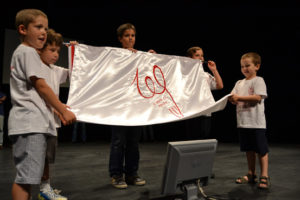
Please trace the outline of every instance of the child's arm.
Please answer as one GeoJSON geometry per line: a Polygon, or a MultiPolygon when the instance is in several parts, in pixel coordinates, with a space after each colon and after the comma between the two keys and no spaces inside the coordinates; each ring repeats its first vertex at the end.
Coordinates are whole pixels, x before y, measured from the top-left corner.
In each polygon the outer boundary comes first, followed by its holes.
{"type": "Polygon", "coordinates": [[[214,61],[208,61],[207,63],[210,70],[213,74],[214,77],[216,81],[216,89],[221,89],[225,86],[223,86],[223,82],[221,77],[217,69],[216,65],[214,61]]]}
{"type": "Polygon", "coordinates": [[[253,103],[255,104],[260,102],[262,99],[263,98],[259,95],[255,95],[243,96],[239,96],[235,94],[234,94],[229,98],[230,102],[233,102],[231,103],[235,104],[240,101],[240,102],[244,102],[253,103]]]}
{"type": "Polygon", "coordinates": [[[7,96],[2,96],[4,97],[0,98],[0,103],[3,103],[5,101],[6,97],[7,96]]]}
{"type": "Polygon", "coordinates": [[[42,98],[50,105],[61,114],[63,119],[62,121],[64,125],[68,125],[76,121],[76,117],[73,112],[69,111],[59,100],[52,90],[48,85],[44,79],[35,77],[36,76],[31,76],[30,79],[34,87],[42,98]]]}

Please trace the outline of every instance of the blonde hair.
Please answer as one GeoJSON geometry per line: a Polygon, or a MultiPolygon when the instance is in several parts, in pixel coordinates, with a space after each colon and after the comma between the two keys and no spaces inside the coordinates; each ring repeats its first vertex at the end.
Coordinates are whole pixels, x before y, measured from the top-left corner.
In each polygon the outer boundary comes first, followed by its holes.
{"type": "Polygon", "coordinates": [[[42,16],[46,18],[47,18],[47,15],[43,12],[41,10],[35,9],[23,9],[16,14],[15,25],[18,30],[18,28],[20,25],[24,25],[27,28],[29,24],[33,22],[38,16],[42,16]]]}
{"type": "Polygon", "coordinates": [[[126,23],[121,25],[117,28],[117,34],[118,38],[121,38],[126,30],[130,29],[134,30],[135,34],[136,33],[136,29],[134,25],[130,23],[126,23]]]}
{"type": "Polygon", "coordinates": [[[192,59],[193,55],[197,52],[196,51],[200,50],[204,51],[203,50],[201,47],[195,46],[196,47],[192,47],[188,49],[186,53],[188,57],[191,57],[192,59]]]}
{"type": "Polygon", "coordinates": [[[241,58],[241,60],[246,58],[250,58],[252,61],[254,65],[262,64],[261,63],[261,56],[257,53],[253,52],[249,52],[244,54],[243,54],[241,58]]]}
{"type": "Polygon", "coordinates": [[[63,42],[63,38],[61,34],[54,31],[56,30],[53,29],[49,29],[47,32],[47,40],[43,48],[44,50],[48,45],[55,44],[57,46],[62,46],[63,42]]]}

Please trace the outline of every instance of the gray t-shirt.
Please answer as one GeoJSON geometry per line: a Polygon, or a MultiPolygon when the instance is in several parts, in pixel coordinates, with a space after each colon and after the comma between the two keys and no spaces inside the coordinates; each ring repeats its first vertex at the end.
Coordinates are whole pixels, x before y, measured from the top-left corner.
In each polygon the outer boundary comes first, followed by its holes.
{"type": "Polygon", "coordinates": [[[239,102],[236,107],[237,119],[237,127],[240,128],[266,128],[266,122],[264,110],[264,99],[268,97],[267,96],[266,85],[263,78],[257,76],[250,80],[243,79],[238,81],[237,82],[231,93],[232,93],[236,94],[240,96],[259,95],[263,98],[262,99],[260,103],[253,104],[244,102],[239,102]]]}
{"type": "Polygon", "coordinates": [[[43,133],[55,136],[57,135],[52,110],[51,108],[47,106],[45,102],[40,96],[33,86],[31,82],[30,77],[34,76],[45,79],[49,76],[47,67],[43,66],[39,55],[34,48],[20,44],[14,52],[12,57],[11,64],[10,84],[10,88],[12,107],[9,114],[8,125],[8,134],[12,135],[34,133],[43,133]]]}

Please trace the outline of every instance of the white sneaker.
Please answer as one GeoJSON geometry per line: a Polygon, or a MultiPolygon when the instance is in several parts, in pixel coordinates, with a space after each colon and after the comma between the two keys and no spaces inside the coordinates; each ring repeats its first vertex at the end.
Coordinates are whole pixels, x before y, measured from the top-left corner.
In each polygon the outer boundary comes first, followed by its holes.
{"type": "Polygon", "coordinates": [[[38,195],[38,199],[41,200],[67,200],[67,197],[65,197],[56,192],[51,188],[49,189],[51,190],[44,191],[40,191],[40,193],[38,195]]]}

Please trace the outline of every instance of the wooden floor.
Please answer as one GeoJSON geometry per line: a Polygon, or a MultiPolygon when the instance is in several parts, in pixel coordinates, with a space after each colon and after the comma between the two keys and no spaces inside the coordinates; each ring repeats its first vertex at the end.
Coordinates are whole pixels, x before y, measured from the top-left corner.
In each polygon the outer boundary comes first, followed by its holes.
{"type": "MultiPolygon", "coordinates": [[[[150,199],[154,200],[165,199],[175,199],[175,197],[165,197],[161,195],[161,186],[163,170],[166,157],[166,142],[145,142],[140,144],[141,157],[139,174],[147,180],[147,184],[141,187],[135,186],[130,186],[126,189],[120,190],[113,188],[110,184],[110,179],[108,173],[109,147],[109,143],[105,141],[98,142],[78,143],[60,143],[58,149],[56,162],[51,168],[52,179],[51,180],[51,185],[59,189],[63,190],[62,194],[68,197],[69,200],[143,200],[150,199]]],[[[213,196],[217,199],[226,199],[269,200],[298,200],[300,192],[300,145],[294,144],[270,144],[269,173],[270,173],[272,186],[269,192],[260,191],[254,185],[238,185],[234,183],[235,178],[246,173],[247,166],[244,154],[239,151],[239,145],[236,143],[219,143],[218,146],[213,169],[215,176],[204,189],[205,193],[209,196],[213,196]]],[[[15,176],[15,171],[12,159],[11,148],[5,148],[0,151],[0,200],[11,200],[11,186],[15,176]]],[[[33,190],[33,200],[37,199],[38,187],[34,185],[33,190]]]]}

